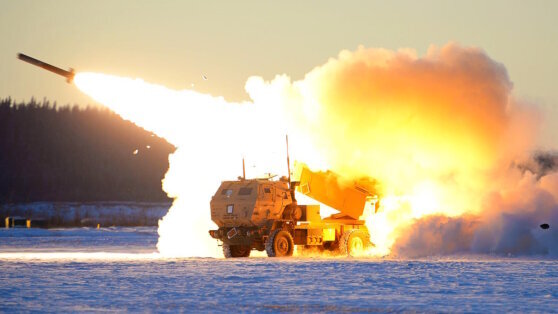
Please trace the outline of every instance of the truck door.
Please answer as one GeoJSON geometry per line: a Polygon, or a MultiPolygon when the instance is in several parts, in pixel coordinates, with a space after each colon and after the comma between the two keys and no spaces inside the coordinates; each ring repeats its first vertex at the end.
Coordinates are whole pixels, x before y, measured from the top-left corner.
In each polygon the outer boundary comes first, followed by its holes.
{"type": "Polygon", "coordinates": [[[261,184],[260,187],[260,194],[259,192],[261,206],[267,218],[275,218],[276,212],[274,204],[275,198],[275,187],[270,184],[261,184]]]}

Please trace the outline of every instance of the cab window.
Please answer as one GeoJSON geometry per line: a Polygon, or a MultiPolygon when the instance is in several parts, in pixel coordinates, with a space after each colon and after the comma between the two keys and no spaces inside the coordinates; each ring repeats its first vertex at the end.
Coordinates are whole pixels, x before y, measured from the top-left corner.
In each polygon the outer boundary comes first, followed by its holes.
{"type": "Polygon", "coordinates": [[[260,191],[260,199],[264,200],[265,201],[273,201],[274,197],[273,196],[274,188],[268,185],[267,186],[263,186],[260,191]]]}
{"type": "Polygon", "coordinates": [[[221,191],[221,195],[225,195],[223,196],[229,197],[233,194],[233,190],[231,189],[224,189],[221,191]]]}

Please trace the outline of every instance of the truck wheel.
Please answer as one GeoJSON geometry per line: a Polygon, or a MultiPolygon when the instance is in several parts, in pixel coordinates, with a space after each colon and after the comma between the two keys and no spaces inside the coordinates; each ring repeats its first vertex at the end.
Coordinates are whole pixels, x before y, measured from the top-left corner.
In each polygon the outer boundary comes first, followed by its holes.
{"type": "Polygon", "coordinates": [[[294,242],[292,237],[290,233],[281,229],[275,229],[271,234],[268,239],[266,243],[266,252],[269,257],[279,257],[292,256],[294,249],[294,242]]]}
{"type": "Polygon", "coordinates": [[[231,245],[224,243],[223,244],[223,254],[225,258],[226,258],[249,257],[250,255],[251,250],[249,246],[237,245],[231,245]]]}
{"type": "Polygon", "coordinates": [[[341,255],[348,256],[361,256],[370,245],[367,234],[364,232],[357,229],[355,229],[344,232],[339,241],[339,251],[341,255]]]}

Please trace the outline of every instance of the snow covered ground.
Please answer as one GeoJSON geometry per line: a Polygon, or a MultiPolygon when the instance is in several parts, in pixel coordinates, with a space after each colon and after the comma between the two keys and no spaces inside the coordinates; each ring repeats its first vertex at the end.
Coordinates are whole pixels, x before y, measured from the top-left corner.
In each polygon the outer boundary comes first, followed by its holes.
{"type": "Polygon", "coordinates": [[[285,259],[254,258],[229,260],[196,258],[190,259],[166,259],[154,254],[157,237],[156,228],[142,228],[72,229],[0,229],[0,312],[120,311],[193,312],[393,312],[558,312],[558,261],[550,259],[521,259],[484,256],[468,257],[436,258],[420,260],[340,259],[299,258],[285,259]]]}
{"type": "MultiPolygon", "coordinates": [[[[156,251],[156,247],[158,236],[156,227],[112,227],[96,229],[84,227],[84,228],[33,229],[19,228],[11,228],[13,229],[0,228],[0,259],[3,257],[2,253],[45,252],[97,252],[101,251],[108,252],[124,252],[129,253],[152,252],[156,251]]],[[[29,256],[39,256],[30,254],[29,256]]]]}

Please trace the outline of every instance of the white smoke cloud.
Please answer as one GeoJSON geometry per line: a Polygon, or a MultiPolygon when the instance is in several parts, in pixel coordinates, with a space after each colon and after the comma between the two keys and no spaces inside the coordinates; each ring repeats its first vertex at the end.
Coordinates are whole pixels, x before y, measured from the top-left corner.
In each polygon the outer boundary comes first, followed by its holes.
{"type": "Polygon", "coordinates": [[[527,254],[555,254],[556,233],[552,227],[556,220],[557,179],[551,174],[540,176],[511,165],[525,157],[534,147],[540,116],[538,111],[512,97],[513,86],[503,65],[494,61],[478,48],[467,48],[451,43],[442,47],[431,47],[425,56],[420,57],[410,48],[396,51],[360,48],[353,52],[343,51],[335,58],[309,72],[302,80],[293,82],[287,75],[279,75],[269,83],[258,77],[249,78],[245,87],[253,101],[245,103],[228,103],[222,99],[188,90],[174,91],[141,81],[93,74],[77,74],[75,80],[78,87],[125,118],[165,138],[179,148],[170,158],[170,167],[162,187],[176,200],[167,216],[160,222],[158,247],[161,253],[174,256],[220,256],[216,243],[206,232],[215,227],[210,219],[209,201],[221,180],[232,179],[241,174],[241,159],[246,156],[249,174],[257,176],[267,172],[284,175],[284,134],[290,134],[292,159],[298,159],[317,169],[330,169],[351,178],[370,177],[380,180],[382,187],[382,209],[368,221],[379,256],[392,252],[401,256],[419,256],[465,252],[527,254]],[[550,232],[543,233],[537,225],[544,222],[552,223],[550,232]]]}

